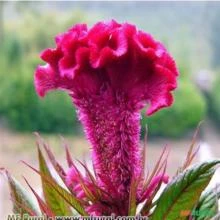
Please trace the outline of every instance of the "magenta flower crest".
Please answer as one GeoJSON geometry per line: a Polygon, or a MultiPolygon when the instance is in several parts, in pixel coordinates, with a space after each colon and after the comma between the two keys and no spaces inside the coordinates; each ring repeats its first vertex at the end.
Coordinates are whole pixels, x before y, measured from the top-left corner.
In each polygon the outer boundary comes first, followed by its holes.
{"type": "MultiPolygon", "coordinates": [[[[86,135],[92,146],[92,159],[99,186],[111,195],[112,199],[123,205],[124,210],[120,211],[126,213],[130,186],[132,178],[138,178],[141,174],[142,170],[141,151],[139,146],[140,126],[140,110],[148,104],[147,114],[150,115],[164,107],[170,106],[173,100],[171,92],[176,88],[176,80],[178,72],[174,61],[162,44],[158,42],[149,34],[139,30],[133,25],[126,23],[120,24],[113,20],[109,22],[99,22],[89,29],[85,24],[76,25],[70,29],[65,33],[61,34],[56,37],[56,49],[46,49],[40,56],[47,64],[44,66],[39,66],[36,71],[35,76],[35,85],[37,92],[40,96],[44,96],[49,90],[58,89],[63,89],[67,91],[72,98],[78,112],[78,116],[84,127],[86,135]]],[[[87,208],[92,213],[99,213],[103,204],[97,204],[87,208]]],[[[74,169],[69,172],[68,183],[74,182],[77,176],[74,169]]],[[[160,176],[156,179],[152,180],[151,186],[152,190],[156,187],[158,178],[167,181],[167,177],[160,176]]],[[[80,197],[83,198],[83,193],[75,181],[74,186],[80,197]]],[[[109,212],[117,212],[112,206],[109,212]]],[[[142,196],[147,197],[146,192],[142,196]]],[[[86,182],[91,189],[90,183],[86,182]]]]}

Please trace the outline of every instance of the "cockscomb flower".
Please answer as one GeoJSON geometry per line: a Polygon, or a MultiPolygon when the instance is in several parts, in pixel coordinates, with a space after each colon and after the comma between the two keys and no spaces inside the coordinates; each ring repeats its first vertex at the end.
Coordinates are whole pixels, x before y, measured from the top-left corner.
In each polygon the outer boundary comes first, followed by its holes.
{"type": "Polygon", "coordinates": [[[138,179],[142,171],[141,151],[139,145],[141,109],[148,105],[147,114],[151,115],[160,109],[171,105],[173,101],[172,92],[176,87],[176,80],[178,72],[174,61],[162,44],[156,40],[149,34],[137,29],[135,26],[127,23],[120,24],[113,20],[109,22],[99,22],[89,29],[85,24],[80,24],[76,25],[64,33],[56,36],[56,49],[47,49],[41,54],[41,58],[47,63],[45,66],[38,66],[35,75],[35,85],[37,93],[42,97],[49,91],[55,89],[62,89],[67,91],[72,98],[73,102],[77,108],[78,116],[84,127],[86,135],[92,146],[92,159],[99,186],[109,193],[114,200],[122,204],[126,207],[128,203],[129,191],[132,179],[138,179]]]}
{"type": "Polygon", "coordinates": [[[44,96],[49,90],[58,89],[66,90],[72,98],[77,110],[79,118],[83,125],[88,139],[92,146],[92,154],[93,170],[89,169],[85,163],[75,163],[65,142],[66,159],[68,166],[67,172],[55,158],[47,143],[37,134],[39,170],[24,162],[29,167],[40,175],[42,186],[42,196],[38,195],[34,188],[25,180],[35,197],[35,201],[7,170],[0,168],[0,172],[6,174],[9,184],[14,213],[22,216],[27,214],[34,217],[43,215],[47,218],[53,219],[76,215],[87,217],[93,215],[115,219],[119,216],[148,217],[152,220],[167,219],[193,219],[207,207],[215,207],[203,217],[207,219],[219,218],[218,203],[220,192],[220,186],[204,192],[220,162],[219,160],[206,161],[190,167],[191,163],[199,149],[194,148],[197,134],[195,135],[184,162],[178,169],[174,177],[170,179],[166,173],[168,151],[165,147],[152,170],[145,173],[145,144],[142,150],[139,145],[140,125],[140,110],[149,104],[146,114],[150,115],[162,108],[172,104],[172,91],[176,86],[176,80],[178,73],[174,62],[162,44],[153,39],[150,35],[139,30],[133,25],[127,23],[119,24],[114,21],[98,23],[88,30],[86,25],[76,25],[65,33],[56,37],[56,49],[46,49],[41,56],[47,64],[37,68],[35,75],[35,86],[39,95],[44,96]],[[43,152],[43,148],[53,168],[51,171],[43,152]],[[167,185],[162,189],[163,183],[167,185]]]}

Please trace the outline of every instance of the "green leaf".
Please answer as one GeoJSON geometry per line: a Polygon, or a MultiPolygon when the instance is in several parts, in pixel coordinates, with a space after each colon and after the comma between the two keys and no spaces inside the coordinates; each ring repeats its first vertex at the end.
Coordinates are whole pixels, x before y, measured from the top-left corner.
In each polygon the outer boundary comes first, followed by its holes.
{"type": "Polygon", "coordinates": [[[77,212],[83,216],[88,216],[88,215],[85,211],[82,205],[81,201],[71,194],[69,192],[59,185],[54,181],[52,180],[54,179],[49,179],[49,178],[47,179],[43,177],[47,183],[49,187],[50,186],[54,189],[60,194],[62,198],[64,198],[66,202],[72,206],[72,207],[76,209],[77,212]]]}
{"type": "Polygon", "coordinates": [[[198,204],[197,204],[192,213],[192,217],[197,220],[208,220],[218,214],[218,200],[220,197],[220,186],[219,184],[216,188],[212,188],[203,193],[199,200],[198,204]]]}
{"type": "Polygon", "coordinates": [[[53,212],[52,211],[48,206],[35,191],[28,182],[25,178],[24,178],[27,184],[33,193],[37,200],[42,213],[45,214],[46,214],[47,217],[55,217],[53,212]]]}
{"type": "Polygon", "coordinates": [[[48,186],[53,188],[65,201],[77,211],[80,215],[84,216],[88,216],[88,215],[84,209],[83,206],[83,202],[84,201],[80,200],[72,194],[70,193],[65,189],[58,184],[54,179],[49,177],[50,176],[46,176],[41,172],[37,170],[25,162],[23,160],[23,163],[27,165],[30,168],[40,175],[41,177],[48,186]]]}
{"type": "Polygon", "coordinates": [[[210,181],[215,171],[215,166],[220,163],[219,159],[214,161],[201,163],[190,168],[181,173],[172,180],[167,186],[158,200],[156,207],[151,216],[149,220],[171,220],[188,219],[189,215],[190,215],[192,210],[199,198],[202,192],[206,187],[210,181]]]}
{"type": "Polygon", "coordinates": [[[42,146],[43,144],[44,150],[45,150],[50,161],[56,171],[59,175],[60,177],[63,181],[65,183],[66,174],[63,168],[62,167],[57,161],[48,144],[44,142],[44,141],[40,136],[38,133],[35,133],[37,137],[37,144],[39,148],[41,142],[42,146]]]}
{"type": "MultiPolygon", "coordinates": [[[[48,206],[52,211],[55,215],[60,216],[67,216],[71,215],[71,213],[69,207],[66,202],[59,194],[59,193],[50,186],[47,183],[43,178],[41,178],[43,191],[45,200],[48,206]]],[[[41,151],[39,147],[38,148],[38,152],[39,164],[40,170],[42,174],[49,177],[55,181],[52,176],[49,170],[45,160],[41,151]]]]}
{"type": "Polygon", "coordinates": [[[8,180],[11,196],[11,197],[13,204],[13,211],[15,214],[19,214],[24,215],[22,214],[39,215],[41,213],[38,206],[37,205],[30,196],[29,197],[27,191],[23,188],[19,182],[6,171],[6,173],[8,180]]]}

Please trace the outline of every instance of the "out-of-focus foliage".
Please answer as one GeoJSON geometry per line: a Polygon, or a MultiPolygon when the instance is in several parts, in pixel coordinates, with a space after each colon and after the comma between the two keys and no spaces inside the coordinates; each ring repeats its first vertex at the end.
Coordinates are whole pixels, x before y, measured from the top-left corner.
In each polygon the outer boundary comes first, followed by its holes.
{"type": "Polygon", "coordinates": [[[211,116],[213,119],[213,120],[216,124],[216,125],[220,127],[220,87],[219,89],[220,83],[220,77],[218,77],[215,82],[212,90],[209,96],[208,95],[208,100],[210,104],[210,112],[211,116]]]}
{"type": "Polygon", "coordinates": [[[179,81],[179,87],[175,93],[175,101],[172,107],[167,109],[164,109],[154,115],[150,117],[146,117],[143,111],[143,115],[142,124],[143,128],[147,125],[149,129],[149,136],[165,136],[178,137],[183,135],[190,129],[194,129],[198,125],[199,121],[203,120],[205,116],[206,110],[206,103],[203,97],[192,83],[188,79],[184,79],[179,81]]]}
{"type": "Polygon", "coordinates": [[[143,124],[147,122],[149,126],[149,132],[154,135],[161,135],[178,136],[196,126],[205,116],[206,106],[203,98],[193,84],[188,80],[195,71],[208,66],[209,59],[209,55],[206,32],[207,25],[201,25],[205,17],[207,22],[214,22],[214,14],[212,20],[208,19],[206,3],[184,3],[122,2],[57,2],[45,2],[40,3],[30,2],[16,2],[0,4],[0,27],[1,31],[0,52],[0,118],[4,118],[9,126],[17,130],[30,131],[60,132],[65,133],[79,127],[75,115],[75,111],[71,105],[71,100],[65,95],[60,92],[59,96],[50,93],[45,99],[39,99],[35,93],[33,85],[33,73],[37,65],[41,62],[39,58],[39,53],[45,48],[54,46],[54,36],[64,31],[76,23],[82,22],[90,24],[100,20],[113,18],[121,22],[128,21],[136,24],[139,28],[151,33],[159,40],[163,42],[177,61],[181,74],[180,88],[176,93],[176,97],[175,102],[172,108],[163,110],[148,118],[144,116],[143,120],[143,124]],[[14,8],[13,14],[9,9],[14,8]]]}
{"type": "Polygon", "coordinates": [[[220,67],[220,63],[219,59],[220,55],[220,42],[219,37],[220,27],[219,16],[220,10],[220,6],[219,2],[213,2],[211,5],[210,1],[208,4],[207,2],[206,16],[207,18],[204,24],[208,29],[208,31],[206,31],[206,35],[208,35],[208,39],[210,44],[212,53],[211,52],[212,58],[212,62],[213,66],[218,68],[220,67]]]}
{"type": "Polygon", "coordinates": [[[78,121],[76,118],[76,113],[72,106],[71,100],[68,96],[61,92],[56,92],[60,94],[48,94],[44,99],[40,99],[36,94],[33,83],[33,74],[37,65],[41,62],[39,56],[40,51],[47,47],[53,47],[54,36],[60,32],[62,32],[76,23],[83,21],[86,21],[84,14],[78,11],[78,12],[71,14],[65,14],[61,17],[51,13],[40,14],[36,11],[22,9],[24,14],[18,22],[16,21],[10,22],[5,25],[4,39],[1,43],[0,58],[0,117],[4,119],[8,127],[21,131],[59,132],[64,133],[76,131],[78,130],[78,121]]]}
{"type": "Polygon", "coordinates": [[[33,74],[31,74],[31,68],[16,70],[16,74],[10,77],[10,81],[7,74],[1,77],[1,81],[2,85],[0,92],[0,101],[1,99],[0,111],[1,115],[7,118],[8,123],[10,127],[18,130],[25,131],[31,131],[54,132],[70,132],[75,128],[76,130],[77,123],[75,111],[72,107],[71,101],[68,96],[58,91],[59,94],[48,94],[44,99],[40,99],[36,94],[33,84],[33,74]]]}

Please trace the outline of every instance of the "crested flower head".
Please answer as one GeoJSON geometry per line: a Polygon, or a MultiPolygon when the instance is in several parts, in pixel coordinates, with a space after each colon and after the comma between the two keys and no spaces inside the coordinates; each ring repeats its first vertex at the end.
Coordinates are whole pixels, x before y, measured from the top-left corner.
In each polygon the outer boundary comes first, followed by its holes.
{"type": "Polygon", "coordinates": [[[149,34],[139,30],[133,25],[126,23],[120,24],[113,20],[109,22],[99,22],[89,29],[83,24],[76,25],[64,33],[56,36],[56,49],[47,49],[41,54],[41,58],[47,63],[45,66],[39,66],[36,71],[35,76],[35,84],[37,92],[40,96],[44,96],[49,90],[56,89],[67,90],[78,110],[78,116],[83,125],[88,139],[92,146],[92,158],[99,185],[103,189],[108,192],[117,203],[123,204],[125,214],[127,207],[130,187],[132,179],[140,177],[142,169],[141,154],[139,146],[140,126],[140,111],[146,104],[150,105],[147,111],[148,116],[152,114],[163,107],[170,106],[173,100],[171,92],[176,88],[176,80],[178,73],[174,61],[162,44],[158,42],[149,34]]]}
{"type": "Polygon", "coordinates": [[[119,24],[113,20],[109,22],[100,22],[96,24],[89,30],[85,24],[76,25],[64,33],[56,36],[56,49],[47,49],[41,54],[41,58],[48,64],[45,66],[39,66],[36,71],[35,78],[35,83],[37,91],[40,96],[44,96],[47,91],[54,89],[63,89],[68,90],[71,94],[79,96],[79,95],[98,94],[108,86],[115,92],[123,93],[127,98],[133,104],[138,108],[142,108],[147,103],[151,104],[146,113],[150,115],[161,108],[172,104],[172,98],[171,91],[176,88],[177,69],[172,58],[161,43],[157,41],[149,34],[139,30],[133,25],[127,23],[119,24]]]}

